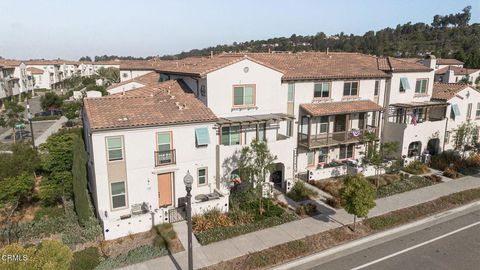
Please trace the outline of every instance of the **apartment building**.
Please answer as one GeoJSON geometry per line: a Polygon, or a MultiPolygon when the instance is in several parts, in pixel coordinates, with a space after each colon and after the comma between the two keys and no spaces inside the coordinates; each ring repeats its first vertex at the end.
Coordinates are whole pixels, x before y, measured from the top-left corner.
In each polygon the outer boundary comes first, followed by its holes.
{"type": "Polygon", "coordinates": [[[33,68],[44,71],[43,73],[37,72],[38,73],[36,77],[34,88],[39,89],[52,89],[55,83],[57,83],[64,79],[63,70],[60,69],[63,63],[62,61],[52,60],[45,60],[42,59],[38,60],[29,60],[25,62],[27,68],[33,68]]]}
{"type": "Polygon", "coordinates": [[[19,95],[31,91],[33,86],[33,78],[27,74],[26,66],[24,62],[15,60],[0,60],[0,72],[2,73],[0,87],[0,99],[3,98],[10,97],[19,98],[19,95]]]}
{"type": "Polygon", "coordinates": [[[154,71],[160,66],[162,61],[156,59],[151,60],[142,60],[126,61],[122,61],[119,68],[120,72],[120,81],[122,82],[130,80],[154,71]]]}
{"type": "Polygon", "coordinates": [[[476,86],[479,82],[480,73],[480,69],[471,69],[462,67],[454,66],[449,66],[441,68],[435,71],[435,82],[452,83],[456,83],[465,81],[472,86],[476,86]]]}

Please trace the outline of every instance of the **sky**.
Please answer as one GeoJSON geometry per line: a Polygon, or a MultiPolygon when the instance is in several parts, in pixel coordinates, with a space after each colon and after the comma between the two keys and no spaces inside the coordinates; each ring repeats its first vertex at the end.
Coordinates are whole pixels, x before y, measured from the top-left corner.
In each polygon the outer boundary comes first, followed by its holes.
{"type": "Polygon", "coordinates": [[[359,0],[355,1],[345,0],[245,0],[241,1],[233,0],[128,0],[24,0],[20,1],[0,0],[0,56],[13,59],[56,58],[76,60],[82,56],[108,55],[143,56],[174,54],[192,49],[236,42],[285,36],[298,35],[313,35],[320,31],[330,35],[342,32],[349,34],[362,34],[370,30],[379,30],[386,27],[391,27],[411,21],[430,23],[434,15],[460,12],[465,6],[472,5],[472,18],[470,22],[480,22],[480,0],[359,0]]]}

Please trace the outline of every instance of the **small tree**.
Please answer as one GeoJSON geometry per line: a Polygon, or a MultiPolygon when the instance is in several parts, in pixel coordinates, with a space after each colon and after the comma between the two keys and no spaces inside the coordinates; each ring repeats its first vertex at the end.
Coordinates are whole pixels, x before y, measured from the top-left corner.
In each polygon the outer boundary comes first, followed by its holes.
{"type": "Polygon", "coordinates": [[[365,163],[373,166],[375,170],[375,185],[377,188],[379,187],[380,173],[382,169],[388,169],[384,159],[390,156],[399,150],[399,142],[395,141],[390,142],[386,142],[380,145],[380,150],[378,147],[374,146],[369,149],[369,154],[367,159],[365,159],[365,163]]]}
{"type": "Polygon", "coordinates": [[[13,141],[15,144],[16,140],[16,125],[19,124],[25,124],[24,115],[25,108],[15,102],[11,101],[6,101],[5,104],[5,112],[1,113],[0,114],[0,126],[7,128],[7,127],[12,128],[13,134],[13,141]]]}
{"type": "Polygon", "coordinates": [[[260,141],[256,139],[251,142],[251,144],[242,148],[240,157],[238,165],[240,173],[244,176],[248,178],[252,187],[256,191],[255,193],[259,201],[259,212],[262,213],[263,211],[262,200],[262,190],[267,177],[274,169],[275,167],[274,161],[276,160],[276,156],[272,155],[269,150],[266,141],[260,141]]]}
{"type": "Polygon", "coordinates": [[[345,210],[350,214],[354,215],[354,220],[353,231],[355,231],[356,225],[356,220],[357,216],[363,218],[367,216],[370,209],[376,206],[375,199],[375,191],[373,187],[365,178],[362,174],[358,174],[354,176],[348,174],[344,180],[344,187],[340,191],[341,196],[345,203],[345,210]]]}
{"type": "Polygon", "coordinates": [[[78,135],[74,133],[58,133],[53,135],[48,138],[46,143],[41,145],[40,148],[43,151],[47,153],[43,157],[42,161],[44,169],[50,172],[71,171],[73,162],[73,143],[76,138],[78,138],[78,135]]]}
{"type": "Polygon", "coordinates": [[[465,157],[465,151],[466,151],[475,147],[477,138],[477,131],[478,133],[477,125],[473,122],[466,121],[462,123],[458,128],[454,130],[453,137],[454,150],[461,152],[463,157],[465,157]]]}
{"type": "Polygon", "coordinates": [[[52,92],[47,92],[45,95],[40,98],[41,106],[44,111],[47,111],[50,107],[61,108],[63,105],[63,101],[61,97],[56,94],[52,92]]]}

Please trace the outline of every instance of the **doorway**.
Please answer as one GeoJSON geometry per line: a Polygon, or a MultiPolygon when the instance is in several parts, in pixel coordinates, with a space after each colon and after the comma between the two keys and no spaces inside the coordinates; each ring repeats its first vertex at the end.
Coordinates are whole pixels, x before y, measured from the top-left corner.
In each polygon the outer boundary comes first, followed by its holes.
{"type": "Polygon", "coordinates": [[[158,190],[158,195],[159,207],[164,207],[172,205],[173,199],[172,197],[173,193],[172,187],[173,177],[173,173],[165,173],[161,174],[158,174],[157,178],[158,190]]]}

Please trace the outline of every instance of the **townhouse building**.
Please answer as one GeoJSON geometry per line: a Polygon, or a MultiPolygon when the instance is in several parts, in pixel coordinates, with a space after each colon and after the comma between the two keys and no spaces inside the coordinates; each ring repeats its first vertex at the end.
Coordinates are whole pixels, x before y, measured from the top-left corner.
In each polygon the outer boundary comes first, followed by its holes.
{"type": "Polygon", "coordinates": [[[473,86],[475,86],[480,83],[479,81],[480,75],[480,69],[473,69],[455,66],[449,66],[441,68],[435,71],[435,82],[454,83],[462,82],[464,81],[473,86]]]}
{"type": "Polygon", "coordinates": [[[149,60],[122,61],[119,68],[120,74],[120,81],[122,82],[130,80],[154,71],[158,68],[161,63],[161,61],[157,59],[149,60]]]}
{"type": "Polygon", "coordinates": [[[1,88],[4,90],[0,90],[0,98],[4,98],[9,97],[19,98],[19,95],[31,91],[33,86],[33,77],[29,76],[27,72],[25,63],[21,61],[13,60],[0,60],[0,70],[2,74],[1,80],[2,78],[1,88]]]}
{"type": "Polygon", "coordinates": [[[60,82],[63,78],[63,70],[60,70],[62,63],[61,61],[53,60],[45,60],[42,59],[38,60],[31,60],[25,61],[27,68],[33,68],[43,70],[43,73],[37,72],[38,73],[36,77],[34,88],[39,89],[52,89],[55,83],[60,82]]]}

